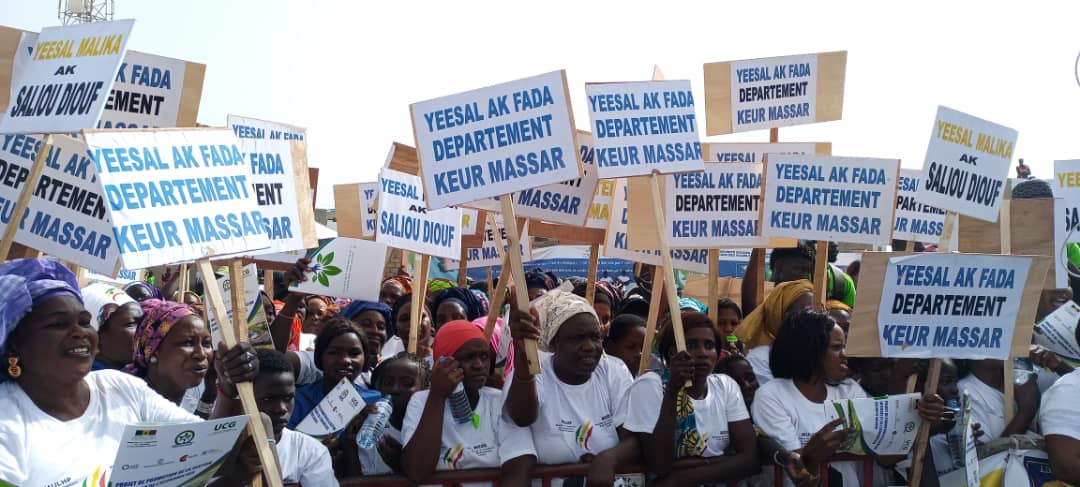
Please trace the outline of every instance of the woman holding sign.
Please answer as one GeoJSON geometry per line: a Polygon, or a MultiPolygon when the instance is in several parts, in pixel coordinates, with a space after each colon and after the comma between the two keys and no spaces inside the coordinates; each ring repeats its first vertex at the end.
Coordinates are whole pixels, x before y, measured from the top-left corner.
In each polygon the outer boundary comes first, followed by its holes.
{"type": "MultiPolygon", "coordinates": [[[[0,445],[0,484],[23,485],[76,485],[110,469],[120,446],[120,439],[126,425],[147,422],[194,422],[200,419],[170,402],[135,377],[115,370],[91,371],[94,351],[98,345],[98,336],[91,325],[91,315],[84,307],[74,274],[59,262],[42,259],[20,259],[0,264],[0,352],[7,358],[8,366],[0,390],[0,445]]],[[[223,417],[240,413],[239,401],[228,399],[237,395],[233,384],[237,381],[250,381],[259,367],[248,344],[242,343],[231,350],[223,351],[217,364],[222,378],[223,399],[217,402],[213,417],[223,417]]]]}
{"type": "Polygon", "coordinates": [[[480,326],[468,321],[453,321],[444,325],[436,334],[433,351],[436,364],[431,373],[431,389],[416,392],[409,402],[402,429],[404,448],[403,469],[410,480],[421,483],[435,471],[502,467],[501,485],[527,485],[535,457],[530,430],[515,424],[503,415],[503,396],[500,390],[484,386],[494,368],[495,352],[480,326]],[[465,394],[468,403],[453,404],[460,390],[465,394]]]}

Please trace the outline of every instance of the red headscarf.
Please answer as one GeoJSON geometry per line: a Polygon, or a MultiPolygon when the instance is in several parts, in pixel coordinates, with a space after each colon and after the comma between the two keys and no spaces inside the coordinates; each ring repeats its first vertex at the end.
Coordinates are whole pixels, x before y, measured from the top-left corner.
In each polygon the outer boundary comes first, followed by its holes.
{"type": "Polygon", "coordinates": [[[470,321],[460,320],[445,323],[436,333],[433,346],[433,358],[436,363],[443,357],[452,357],[457,350],[464,344],[470,340],[477,339],[488,343],[484,336],[483,330],[470,321]]]}

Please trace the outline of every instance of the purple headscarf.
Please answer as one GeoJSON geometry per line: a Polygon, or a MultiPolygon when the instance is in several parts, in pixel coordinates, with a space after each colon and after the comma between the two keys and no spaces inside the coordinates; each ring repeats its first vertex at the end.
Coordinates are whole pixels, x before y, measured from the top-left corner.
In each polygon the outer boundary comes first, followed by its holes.
{"type": "Polygon", "coordinates": [[[135,330],[133,345],[133,362],[126,367],[123,371],[139,376],[143,376],[149,364],[149,360],[156,352],[172,327],[185,317],[198,314],[191,306],[181,303],[156,299],[150,299],[141,301],[140,305],[144,313],[144,317],[135,330]]]}
{"type": "Polygon", "coordinates": [[[21,321],[36,306],[52,298],[60,296],[71,296],[82,302],[82,296],[75,276],[67,267],[56,261],[45,259],[17,259],[0,264],[0,353],[6,352],[7,339],[21,321]]]}

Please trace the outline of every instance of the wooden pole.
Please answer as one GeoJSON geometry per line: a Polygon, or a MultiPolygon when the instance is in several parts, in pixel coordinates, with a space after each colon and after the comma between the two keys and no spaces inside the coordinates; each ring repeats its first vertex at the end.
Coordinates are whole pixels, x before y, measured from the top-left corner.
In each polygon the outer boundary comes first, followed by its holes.
{"type": "Polygon", "coordinates": [[[467,279],[468,263],[467,259],[468,249],[463,245],[461,245],[458,270],[458,286],[463,288],[467,286],[467,279]]]}
{"type": "Polygon", "coordinates": [[[490,341],[498,317],[505,300],[506,292],[509,282],[508,276],[505,273],[508,266],[508,253],[504,252],[502,256],[502,264],[501,268],[503,271],[500,277],[498,284],[494,290],[490,290],[490,285],[491,267],[488,268],[489,276],[489,293],[492,293],[489,301],[491,304],[488,317],[487,317],[484,330],[485,338],[490,341]]]}
{"type": "MultiPolygon", "coordinates": [[[[765,287],[767,272],[766,266],[767,265],[765,248],[761,250],[756,257],[756,268],[759,269],[760,276],[757,281],[756,306],[760,306],[765,298],[765,287]]],[[[770,134],[769,143],[778,143],[779,128],[770,128],[770,134]]],[[[744,316],[753,310],[743,310],[744,316]]]]}
{"type": "Polygon", "coordinates": [[[594,243],[590,245],[588,276],[588,280],[586,290],[586,298],[590,304],[594,304],[599,260],[599,244],[594,243]]]}
{"type": "Polygon", "coordinates": [[[269,269],[265,269],[263,272],[263,288],[267,295],[271,301],[274,299],[274,279],[273,270],[269,269]]]}
{"type": "Polygon", "coordinates": [[[3,232],[2,240],[0,240],[0,257],[7,258],[11,250],[16,234],[22,223],[24,215],[27,211],[33,190],[41,176],[47,157],[53,143],[53,134],[48,134],[40,147],[26,180],[23,183],[20,195],[13,210],[9,221],[3,232]]]}
{"type": "Polygon", "coordinates": [[[827,285],[828,275],[827,271],[828,265],[828,241],[817,241],[816,248],[815,268],[813,278],[813,290],[815,298],[815,303],[821,310],[825,310],[825,303],[827,300],[827,285]]]}
{"type": "Polygon", "coordinates": [[[654,274],[647,320],[646,327],[646,334],[642,349],[637,375],[639,376],[646,371],[651,357],[652,345],[658,325],[660,306],[661,299],[659,297],[663,291],[664,283],[664,279],[657,279],[656,272],[667,272],[659,267],[654,267],[654,274]]]}
{"type": "MultiPolygon", "coordinates": [[[[517,219],[512,198],[508,195],[500,196],[504,226],[507,230],[508,244],[507,255],[511,273],[517,291],[514,293],[519,311],[529,312],[529,303],[523,265],[520,250],[520,234],[516,223],[517,219]]],[[[525,352],[529,367],[529,374],[535,375],[540,373],[540,363],[536,340],[525,340],[525,352]]]]}
{"type": "Polygon", "coordinates": [[[411,355],[417,354],[418,337],[423,311],[423,304],[426,298],[428,273],[429,272],[430,256],[426,255],[421,255],[416,265],[416,278],[414,281],[413,292],[411,302],[409,341],[407,348],[407,352],[411,355]]]}
{"type": "Polygon", "coordinates": [[[718,318],[718,310],[717,305],[719,293],[719,283],[718,279],[719,267],[719,249],[709,249],[708,254],[708,296],[707,307],[709,319],[716,325],[718,318]]]}
{"type": "MultiPolygon", "coordinates": [[[[678,301],[676,285],[672,271],[673,265],[666,232],[660,231],[660,250],[663,267],[662,277],[665,281],[664,290],[667,298],[671,324],[674,334],[677,352],[686,351],[685,338],[678,301]]],[[[661,229],[666,228],[666,221],[659,184],[660,175],[654,171],[650,176],[652,199],[656,228],[661,229]]],[[[684,387],[690,387],[693,383],[688,380],[684,387]]],[[[657,278],[654,271],[654,283],[657,278]]],[[[658,299],[658,295],[651,298],[658,299]]]]}
{"type": "MultiPolygon", "coordinates": [[[[275,451],[270,446],[268,439],[254,395],[252,383],[248,382],[235,383],[245,413],[248,417],[248,426],[258,453],[263,469],[263,474],[270,487],[279,487],[283,486],[275,451]]],[[[216,284],[216,280],[211,262],[208,257],[197,260],[198,269],[203,278],[206,298],[215,315],[222,341],[230,349],[238,343],[238,338],[247,341],[246,333],[238,337],[233,326],[231,326],[225,310],[225,302],[216,284]]],[[[234,317],[245,314],[234,309],[234,317]]],[[[232,288],[234,295],[237,288],[234,282],[232,288]]],[[[243,301],[242,292],[239,299],[243,301]]]]}
{"type": "Polygon", "coordinates": [[[488,298],[489,302],[494,302],[493,275],[493,271],[492,266],[487,266],[487,278],[486,280],[487,284],[487,288],[488,298]]]}
{"type": "MultiPolygon", "coordinates": [[[[1013,418],[1015,413],[1015,390],[1013,361],[1010,355],[1003,363],[1004,383],[1003,381],[1004,397],[1004,420],[1007,425],[1013,418]]],[[[1000,241],[1000,255],[1011,255],[1011,199],[1005,198],[1001,203],[999,217],[1000,241]]]]}

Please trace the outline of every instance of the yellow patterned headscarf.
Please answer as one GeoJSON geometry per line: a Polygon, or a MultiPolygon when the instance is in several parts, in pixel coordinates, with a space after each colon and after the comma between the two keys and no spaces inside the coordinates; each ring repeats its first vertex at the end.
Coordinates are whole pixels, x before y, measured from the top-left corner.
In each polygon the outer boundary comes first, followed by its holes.
{"type": "Polygon", "coordinates": [[[764,345],[771,345],[781,325],[785,311],[790,305],[802,295],[814,291],[811,282],[805,279],[778,284],[761,305],[745,317],[736,328],[735,333],[748,349],[764,345]]]}

